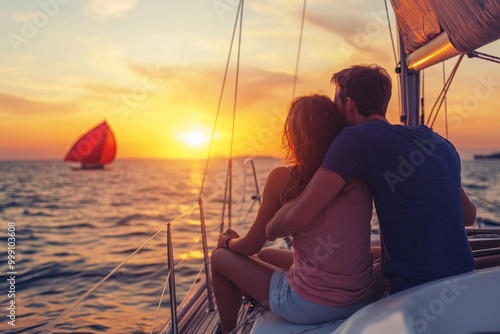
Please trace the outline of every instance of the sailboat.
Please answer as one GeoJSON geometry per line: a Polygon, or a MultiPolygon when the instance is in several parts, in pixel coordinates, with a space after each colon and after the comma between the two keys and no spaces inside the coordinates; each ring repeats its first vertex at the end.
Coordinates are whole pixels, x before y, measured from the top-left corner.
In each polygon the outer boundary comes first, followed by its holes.
{"type": "MultiPolygon", "coordinates": [[[[427,283],[382,299],[360,310],[346,320],[315,325],[296,325],[283,319],[249,300],[242,300],[239,323],[233,333],[269,334],[274,333],[333,333],[337,334],[420,333],[500,333],[500,319],[497,314],[500,304],[500,230],[467,229],[468,238],[475,258],[483,260],[476,265],[476,271],[427,283]]],[[[391,0],[397,23],[400,49],[397,70],[400,77],[401,105],[401,124],[412,126],[429,123],[433,116],[431,112],[427,123],[421,105],[420,91],[422,70],[456,56],[461,60],[464,55],[499,62],[500,58],[480,53],[477,49],[500,38],[500,3],[495,0],[466,1],[460,0],[391,0]]],[[[197,283],[197,287],[181,303],[178,314],[175,302],[171,304],[172,320],[159,332],[164,333],[215,333],[218,317],[213,300],[208,271],[209,259],[205,258],[206,280],[197,283]]],[[[456,72],[457,65],[448,80],[442,96],[446,96],[446,92],[456,72]]],[[[380,240],[374,235],[371,244],[376,245],[380,240]]],[[[241,0],[239,11],[241,19],[243,11],[241,0]]],[[[303,19],[305,15],[306,1],[304,0],[303,19]]],[[[175,292],[171,299],[175,301],[175,292]]]]}
{"type": "MultiPolygon", "coordinates": [[[[475,257],[488,260],[474,272],[435,281],[404,291],[371,304],[360,310],[345,321],[315,325],[299,325],[288,322],[249,300],[243,300],[240,311],[240,321],[234,333],[334,333],[338,334],[379,333],[491,333],[500,331],[500,320],[498,314],[500,300],[500,229],[468,229],[467,233],[475,257]]],[[[425,123],[420,101],[420,70],[455,56],[467,54],[472,57],[487,57],[474,50],[500,38],[500,3],[495,0],[464,1],[460,0],[390,0],[397,19],[400,43],[398,71],[400,75],[402,105],[401,124],[416,125],[425,123]]],[[[175,269],[170,222],[151,238],[167,230],[168,260],[168,277],[164,288],[169,287],[171,320],[160,329],[159,333],[215,333],[218,316],[211,287],[210,264],[202,198],[200,193],[199,203],[201,235],[203,246],[204,262],[191,288],[179,307],[176,300],[175,269]]],[[[231,159],[227,168],[225,197],[223,201],[222,218],[223,224],[227,213],[228,224],[231,228],[231,159]]],[[[126,263],[128,259],[144,246],[149,240],[52,322],[56,324],[126,263]]],[[[243,10],[243,0],[237,9],[241,20],[243,10]]],[[[256,186],[256,194],[252,196],[253,201],[261,198],[256,186]]],[[[377,245],[378,237],[373,236],[372,243],[377,245]]],[[[150,333],[156,332],[154,321],[150,333]]]]}
{"type": "Polygon", "coordinates": [[[114,159],[116,154],[116,141],[113,133],[107,122],[105,121],[90,129],[75,142],[63,160],[66,162],[76,162],[80,164],[80,169],[103,169],[105,164],[111,163],[114,159]]]}

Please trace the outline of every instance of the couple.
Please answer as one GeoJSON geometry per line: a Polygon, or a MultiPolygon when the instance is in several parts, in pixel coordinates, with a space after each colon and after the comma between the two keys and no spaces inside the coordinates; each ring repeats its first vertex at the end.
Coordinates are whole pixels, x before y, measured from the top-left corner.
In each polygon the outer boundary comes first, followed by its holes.
{"type": "Polygon", "coordinates": [[[331,81],[336,87],[334,102],[322,95],[300,97],[293,101],[285,123],[283,142],[288,151],[286,160],[292,166],[275,168],[269,175],[263,193],[263,201],[255,221],[245,236],[241,237],[234,231],[228,230],[220,235],[217,249],[212,256],[213,283],[223,332],[228,332],[235,328],[243,291],[285,319],[296,323],[311,324],[344,319],[374,300],[374,271],[370,244],[372,196],[379,220],[381,245],[381,267],[388,293],[393,294],[429,281],[474,270],[474,262],[464,226],[474,224],[475,208],[461,187],[460,159],[453,145],[425,126],[407,127],[389,124],[385,116],[391,93],[391,80],[386,70],[376,65],[357,65],[334,74],[331,81]],[[292,234],[294,251],[271,249],[261,250],[266,240],[273,240],[292,234]]]}

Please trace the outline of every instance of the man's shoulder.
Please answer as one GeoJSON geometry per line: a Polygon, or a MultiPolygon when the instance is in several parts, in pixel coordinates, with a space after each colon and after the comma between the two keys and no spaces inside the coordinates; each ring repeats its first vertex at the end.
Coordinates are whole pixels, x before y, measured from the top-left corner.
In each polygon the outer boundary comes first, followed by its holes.
{"type": "Polygon", "coordinates": [[[382,129],[389,129],[393,127],[394,125],[387,122],[388,121],[376,120],[371,120],[362,123],[346,127],[345,129],[355,131],[359,131],[360,129],[371,130],[375,130],[379,131],[382,129]]]}
{"type": "Polygon", "coordinates": [[[379,121],[369,121],[360,124],[348,126],[344,128],[341,132],[339,136],[345,137],[358,138],[366,140],[372,137],[384,136],[385,134],[389,132],[393,125],[385,122],[379,121]]]}

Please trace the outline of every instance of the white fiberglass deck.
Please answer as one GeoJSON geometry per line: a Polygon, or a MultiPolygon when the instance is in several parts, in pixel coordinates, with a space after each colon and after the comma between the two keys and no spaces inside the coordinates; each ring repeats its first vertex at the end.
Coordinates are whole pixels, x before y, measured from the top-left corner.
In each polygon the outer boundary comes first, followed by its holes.
{"type": "Polygon", "coordinates": [[[256,321],[251,333],[255,334],[286,333],[324,333],[347,334],[368,334],[391,333],[403,334],[426,333],[451,333],[455,334],[494,333],[500,333],[500,268],[476,271],[428,283],[383,299],[360,310],[343,323],[326,325],[322,327],[295,325],[285,321],[273,314],[264,314],[256,321]]]}

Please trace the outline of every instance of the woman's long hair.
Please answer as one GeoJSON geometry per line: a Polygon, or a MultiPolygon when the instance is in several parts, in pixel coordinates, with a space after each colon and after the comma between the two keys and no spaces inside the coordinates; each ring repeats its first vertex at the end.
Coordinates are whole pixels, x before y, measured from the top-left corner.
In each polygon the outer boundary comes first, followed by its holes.
{"type": "Polygon", "coordinates": [[[284,130],[282,138],[282,145],[285,151],[285,163],[293,166],[291,172],[291,179],[282,196],[283,203],[296,197],[302,192],[320,166],[327,151],[334,137],[342,130],[344,123],[340,116],[331,99],[325,95],[317,94],[298,97],[291,104],[284,126],[284,130]]]}

